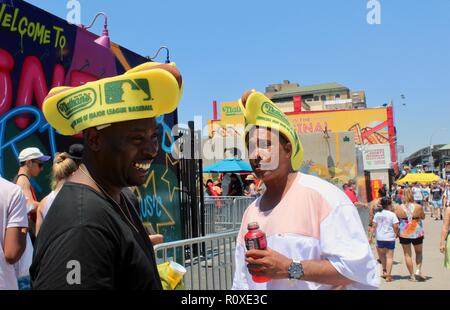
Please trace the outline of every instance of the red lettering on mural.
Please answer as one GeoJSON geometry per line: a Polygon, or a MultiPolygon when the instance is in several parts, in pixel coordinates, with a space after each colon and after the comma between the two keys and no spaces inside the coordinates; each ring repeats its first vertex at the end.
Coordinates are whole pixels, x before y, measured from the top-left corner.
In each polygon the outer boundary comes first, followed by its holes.
{"type": "Polygon", "coordinates": [[[0,115],[4,114],[11,108],[13,91],[12,90],[12,82],[11,78],[10,73],[14,66],[14,60],[11,54],[4,50],[0,48],[0,115]]]}
{"type": "Polygon", "coordinates": [[[53,71],[52,88],[55,87],[64,85],[65,75],[65,71],[64,67],[60,64],[56,64],[53,71]]]}
{"type": "MultiPolygon", "coordinates": [[[[17,93],[16,104],[17,107],[21,106],[32,105],[34,99],[41,111],[42,109],[42,104],[49,91],[44,71],[40,60],[34,56],[27,56],[24,61],[20,75],[19,84],[17,93]]],[[[0,116],[11,109],[13,94],[13,89],[11,77],[11,72],[14,67],[14,57],[7,51],[0,48],[0,116]]],[[[88,82],[97,80],[97,76],[81,71],[73,70],[70,74],[69,85],[74,87],[82,85],[88,82]]],[[[51,88],[65,85],[65,70],[62,64],[54,64],[51,88]]],[[[31,119],[30,115],[24,114],[15,118],[15,123],[18,128],[23,129],[29,126],[31,119]]],[[[78,134],[72,137],[81,138],[83,134],[78,134]]]]}
{"type": "MultiPolygon", "coordinates": [[[[316,126],[314,132],[324,132],[324,128],[322,127],[321,123],[316,123],[316,126]]],[[[325,125],[326,127],[326,124],[325,125]]]]}
{"type": "MultiPolygon", "coordinates": [[[[20,76],[19,85],[16,102],[16,106],[32,105],[33,98],[35,98],[38,106],[42,111],[42,103],[48,93],[48,88],[41,62],[36,56],[29,56],[25,58],[20,76]]],[[[21,129],[26,128],[30,122],[30,115],[22,115],[15,118],[16,126],[21,129]]]]}
{"type": "MultiPolygon", "coordinates": [[[[294,123],[293,125],[296,130],[299,134],[304,134],[311,133],[324,132],[325,128],[327,128],[327,122],[324,122],[324,124],[317,122],[315,124],[312,122],[304,122],[300,123],[294,123]]],[[[332,131],[330,130],[329,130],[327,131],[332,131]]]]}
{"type": "Polygon", "coordinates": [[[302,132],[305,133],[312,133],[313,131],[313,127],[312,123],[304,123],[303,125],[302,132]]]}

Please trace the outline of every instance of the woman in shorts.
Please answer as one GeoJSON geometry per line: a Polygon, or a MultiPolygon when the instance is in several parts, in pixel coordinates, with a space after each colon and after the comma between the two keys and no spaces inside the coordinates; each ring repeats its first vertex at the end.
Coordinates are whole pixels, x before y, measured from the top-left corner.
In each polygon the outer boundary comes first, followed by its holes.
{"type": "Polygon", "coordinates": [[[424,229],[423,226],[423,222],[425,215],[423,208],[420,204],[415,203],[412,190],[409,188],[404,190],[403,200],[403,204],[396,208],[395,212],[399,220],[399,239],[404,252],[406,265],[410,275],[409,281],[424,280],[421,270],[422,270],[424,229]],[[413,245],[416,259],[416,273],[413,272],[413,266],[411,245],[413,245]]]}
{"type": "Polygon", "coordinates": [[[393,260],[395,245],[395,241],[399,231],[399,220],[393,211],[392,213],[392,200],[386,196],[380,199],[380,203],[382,210],[374,215],[372,227],[369,237],[369,242],[371,243],[374,232],[375,233],[377,244],[377,250],[383,269],[383,273],[382,277],[385,278],[386,282],[391,282],[392,278],[391,274],[392,270],[393,260]]]}

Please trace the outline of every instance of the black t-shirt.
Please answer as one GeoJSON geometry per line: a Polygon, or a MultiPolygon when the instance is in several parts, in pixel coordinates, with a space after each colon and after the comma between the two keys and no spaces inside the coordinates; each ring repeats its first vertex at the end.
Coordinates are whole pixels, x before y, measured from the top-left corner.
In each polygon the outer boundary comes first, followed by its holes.
{"type": "Polygon", "coordinates": [[[33,261],[30,269],[30,273],[33,289],[119,289],[140,290],[163,289],[157,270],[153,247],[137,214],[126,197],[122,194],[122,203],[127,205],[131,213],[134,225],[139,232],[135,231],[114,204],[105,197],[88,186],[81,184],[67,182],[59,192],[47,214],[36,240],[33,261]],[[80,284],[73,284],[75,268],[73,262],[79,263],[80,277],[80,284]]]}
{"type": "Polygon", "coordinates": [[[236,182],[231,181],[229,185],[228,195],[231,196],[241,196],[243,195],[243,191],[242,186],[239,181],[234,181],[236,182]]]}
{"type": "Polygon", "coordinates": [[[437,187],[435,189],[434,187],[431,191],[433,201],[438,201],[442,199],[443,192],[441,188],[437,187]]]}

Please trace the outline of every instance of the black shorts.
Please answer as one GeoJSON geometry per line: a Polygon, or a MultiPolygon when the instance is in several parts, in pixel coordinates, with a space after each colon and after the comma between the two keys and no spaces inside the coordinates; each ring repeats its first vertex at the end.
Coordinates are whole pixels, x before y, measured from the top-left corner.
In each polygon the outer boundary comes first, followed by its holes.
{"type": "Polygon", "coordinates": [[[412,239],[411,239],[399,237],[400,244],[409,244],[418,245],[423,244],[423,240],[424,238],[423,236],[418,238],[412,239]]]}

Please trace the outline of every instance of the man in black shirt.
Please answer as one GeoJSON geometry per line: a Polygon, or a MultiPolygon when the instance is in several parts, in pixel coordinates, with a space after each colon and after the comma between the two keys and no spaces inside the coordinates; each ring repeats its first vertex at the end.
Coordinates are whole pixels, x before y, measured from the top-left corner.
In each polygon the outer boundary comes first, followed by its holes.
{"type": "Polygon", "coordinates": [[[431,194],[433,210],[433,214],[435,218],[435,220],[442,220],[443,218],[442,211],[442,207],[443,191],[440,185],[436,184],[432,184],[431,194]]]}
{"type": "Polygon", "coordinates": [[[242,196],[243,194],[243,189],[240,180],[239,180],[237,175],[233,173],[230,177],[231,178],[228,191],[228,196],[242,196]]]}
{"type": "Polygon", "coordinates": [[[122,191],[124,187],[143,185],[159,147],[155,116],[172,112],[176,107],[181,95],[181,75],[173,65],[145,64],[131,70],[122,76],[97,81],[75,88],[54,89],[50,92],[44,103],[43,109],[46,120],[61,133],[72,134],[83,130],[84,142],[83,163],[67,181],[56,197],[46,217],[36,241],[33,261],[30,271],[33,289],[137,289],[142,290],[163,289],[157,270],[152,243],[130,199],[122,191]],[[79,111],[87,114],[84,119],[79,111]],[[176,92],[172,97],[166,93],[176,92]],[[78,118],[83,120],[79,126],[78,118]]]}

